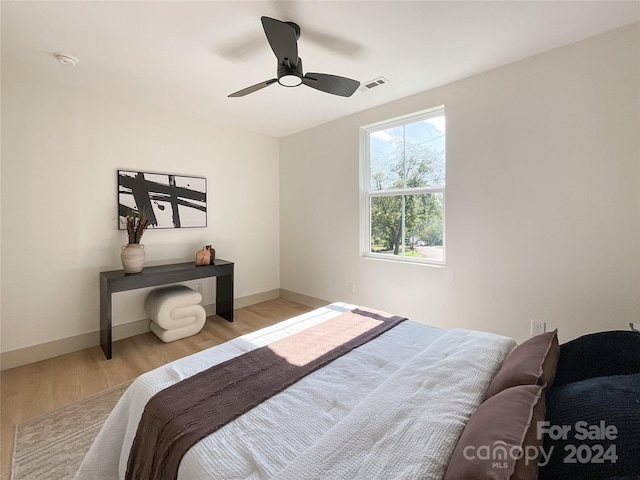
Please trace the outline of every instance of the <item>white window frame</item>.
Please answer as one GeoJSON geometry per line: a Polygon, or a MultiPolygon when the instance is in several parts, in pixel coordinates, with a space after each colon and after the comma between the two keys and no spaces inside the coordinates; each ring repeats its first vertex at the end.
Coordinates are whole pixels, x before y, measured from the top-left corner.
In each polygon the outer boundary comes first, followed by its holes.
{"type": "MultiPolygon", "coordinates": [[[[370,134],[377,131],[440,116],[445,116],[445,105],[440,106],[360,127],[360,252],[363,257],[385,260],[437,266],[446,266],[446,169],[446,146],[445,149],[445,187],[427,187],[371,191],[370,138],[370,134]],[[443,199],[443,261],[412,257],[375,253],[371,251],[371,213],[370,209],[371,199],[375,197],[403,195],[427,194],[442,193],[443,199]]],[[[403,252],[405,247],[403,240],[402,245],[403,252]]],[[[446,130],[445,132],[445,146],[446,144],[446,130]]]]}

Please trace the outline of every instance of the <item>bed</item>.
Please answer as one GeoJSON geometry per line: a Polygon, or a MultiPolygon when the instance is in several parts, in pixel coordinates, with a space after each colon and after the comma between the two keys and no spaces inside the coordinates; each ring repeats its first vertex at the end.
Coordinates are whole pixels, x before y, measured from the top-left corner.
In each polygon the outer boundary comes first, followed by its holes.
{"type": "MultiPolygon", "coordinates": [[[[557,335],[544,334],[518,356],[515,340],[494,334],[460,329],[446,330],[407,320],[317,370],[208,435],[185,453],[177,472],[177,479],[374,479],[460,479],[484,467],[500,474],[489,478],[537,478],[537,462],[522,458],[506,458],[501,464],[471,455],[468,446],[501,443],[523,447],[525,441],[537,443],[531,436],[531,423],[544,418],[544,388],[552,381],[557,361],[557,335]]],[[[157,393],[218,364],[328,322],[359,308],[354,305],[335,303],[162,366],[137,378],[116,405],[80,467],[75,479],[107,480],[124,478],[130,453],[146,403],[157,393]]]]}

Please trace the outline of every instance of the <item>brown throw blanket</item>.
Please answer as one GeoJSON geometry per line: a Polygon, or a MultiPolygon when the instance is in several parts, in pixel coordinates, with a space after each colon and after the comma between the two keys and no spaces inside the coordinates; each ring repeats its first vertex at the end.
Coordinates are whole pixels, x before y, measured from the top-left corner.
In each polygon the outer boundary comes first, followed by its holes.
{"type": "Polygon", "coordinates": [[[176,480],[182,456],[196,443],[233,420],[314,371],[387,331],[407,319],[369,310],[356,309],[295,334],[223,362],[158,392],[146,405],[130,452],[125,479],[130,480],[176,480]]]}

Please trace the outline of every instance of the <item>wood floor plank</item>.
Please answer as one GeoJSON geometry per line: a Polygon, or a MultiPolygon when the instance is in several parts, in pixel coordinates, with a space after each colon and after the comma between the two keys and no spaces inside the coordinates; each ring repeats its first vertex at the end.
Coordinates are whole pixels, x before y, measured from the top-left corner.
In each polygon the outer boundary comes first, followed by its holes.
{"type": "Polygon", "coordinates": [[[0,372],[0,479],[7,480],[11,479],[11,464],[13,452],[15,426],[36,417],[137,377],[141,374],[177,359],[216,345],[245,334],[312,310],[313,308],[280,298],[236,310],[233,324],[215,315],[208,318],[202,331],[197,335],[166,344],[162,342],[150,332],[113,342],[113,359],[106,360],[99,346],[31,364],[0,372]]]}

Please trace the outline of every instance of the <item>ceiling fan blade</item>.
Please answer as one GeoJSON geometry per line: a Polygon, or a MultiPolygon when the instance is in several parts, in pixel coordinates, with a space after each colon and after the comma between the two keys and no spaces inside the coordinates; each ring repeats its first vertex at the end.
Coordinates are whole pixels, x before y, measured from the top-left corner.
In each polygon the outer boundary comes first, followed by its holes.
{"type": "MultiPolygon", "coordinates": [[[[345,57],[355,58],[362,57],[366,52],[365,46],[341,35],[334,34],[324,31],[313,29],[311,25],[305,23],[301,26],[303,30],[305,42],[309,41],[322,48],[333,52],[345,57]]],[[[278,18],[287,18],[291,19],[304,17],[300,10],[302,2],[281,1],[271,0],[271,5],[278,18]]]]}
{"type": "Polygon", "coordinates": [[[357,90],[360,85],[358,81],[344,77],[327,74],[317,73],[307,73],[303,78],[303,83],[306,85],[318,90],[340,96],[349,97],[357,90]]]}
{"type": "Polygon", "coordinates": [[[246,88],[236,92],[227,96],[230,98],[241,97],[251,93],[255,92],[264,88],[272,84],[277,82],[277,79],[271,79],[260,83],[246,88]]]}
{"type": "Polygon", "coordinates": [[[292,26],[284,22],[268,17],[263,16],[261,19],[267,39],[273,51],[281,64],[288,60],[292,67],[297,66],[298,56],[297,39],[296,32],[292,26]]]}

